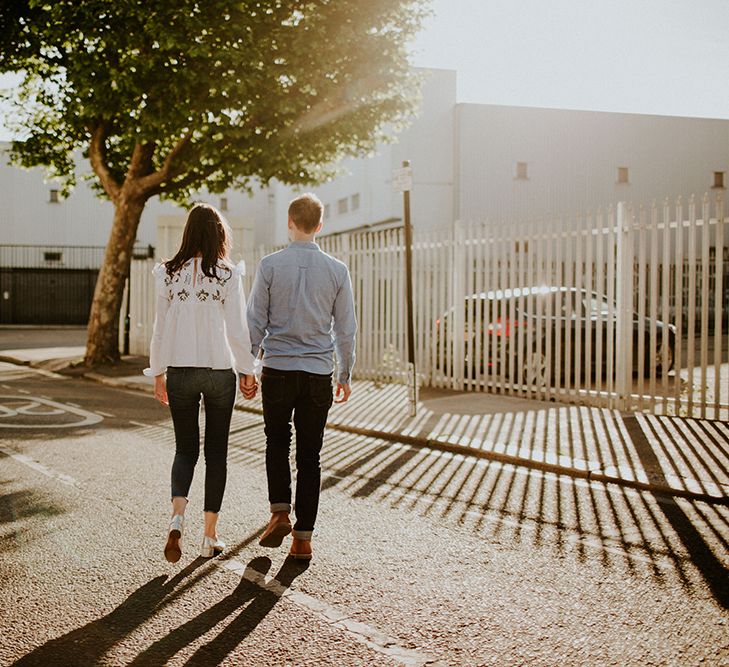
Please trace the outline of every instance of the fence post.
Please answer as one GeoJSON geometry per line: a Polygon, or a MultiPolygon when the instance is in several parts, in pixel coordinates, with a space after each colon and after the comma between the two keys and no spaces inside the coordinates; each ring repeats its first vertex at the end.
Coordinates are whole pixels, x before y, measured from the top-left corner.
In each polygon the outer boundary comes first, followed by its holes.
{"type": "Polygon", "coordinates": [[[452,283],[453,325],[448,333],[453,345],[453,365],[451,369],[452,375],[452,388],[462,390],[464,389],[464,373],[465,343],[464,337],[465,325],[465,272],[466,268],[465,236],[463,223],[459,220],[454,222],[452,254],[452,283]]]}
{"type": "Polygon", "coordinates": [[[626,202],[619,202],[617,209],[616,288],[616,331],[615,362],[616,374],[615,389],[616,399],[614,407],[623,410],[629,407],[632,381],[632,347],[633,309],[634,247],[634,237],[631,223],[632,213],[626,202]]]}

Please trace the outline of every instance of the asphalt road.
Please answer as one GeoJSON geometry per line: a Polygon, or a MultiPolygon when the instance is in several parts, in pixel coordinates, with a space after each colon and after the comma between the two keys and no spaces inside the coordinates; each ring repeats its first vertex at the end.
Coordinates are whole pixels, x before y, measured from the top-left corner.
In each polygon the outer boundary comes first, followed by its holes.
{"type": "Polygon", "coordinates": [[[196,558],[202,531],[202,460],[192,489],[183,558],[176,566],[163,561],[162,550],[168,514],[168,479],[174,444],[168,413],[148,396],[0,363],[0,664],[30,665],[368,665],[729,665],[729,511],[725,508],[656,496],[337,432],[328,432],[323,457],[323,492],[312,563],[306,568],[286,559],[286,549],[261,549],[255,539],[267,521],[262,427],[258,416],[236,412],[231,439],[228,485],[219,529],[230,547],[220,559],[196,558]]]}

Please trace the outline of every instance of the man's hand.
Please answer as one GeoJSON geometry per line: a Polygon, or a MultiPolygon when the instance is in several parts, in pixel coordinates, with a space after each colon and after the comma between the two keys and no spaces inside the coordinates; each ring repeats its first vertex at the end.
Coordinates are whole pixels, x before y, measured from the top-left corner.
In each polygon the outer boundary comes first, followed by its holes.
{"type": "Polygon", "coordinates": [[[157,401],[166,406],[169,405],[167,392],[166,387],[166,381],[165,376],[166,375],[162,374],[155,377],[154,392],[154,396],[157,401]]]}
{"type": "Polygon", "coordinates": [[[255,375],[249,375],[244,374],[240,378],[239,382],[240,390],[244,398],[248,400],[255,398],[258,388],[258,384],[255,375]]]}
{"type": "Polygon", "coordinates": [[[347,401],[351,394],[351,388],[350,384],[337,383],[334,403],[343,403],[347,401]]]}

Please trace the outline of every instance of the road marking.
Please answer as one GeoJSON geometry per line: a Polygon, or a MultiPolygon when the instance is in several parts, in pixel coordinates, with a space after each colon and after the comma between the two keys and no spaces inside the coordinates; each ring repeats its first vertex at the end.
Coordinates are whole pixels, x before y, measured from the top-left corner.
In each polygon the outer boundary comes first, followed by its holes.
{"type": "Polygon", "coordinates": [[[1,446],[0,447],[0,452],[5,455],[41,473],[46,476],[61,482],[67,485],[75,487],[81,487],[76,479],[68,475],[54,471],[31,458],[23,454],[18,453],[1,446]]]}
{"type": "Polygon", "coordinates": [[[218,562],[219,566],[240,575],[245,579],[280,598],[285,597],[296,605],[305,609],[330,625],[344,631],[353,639],[406,667],[434,666],[438,664],[433,658],[422,653],[399,645],[398,639],[391,637],[371,626],[353,619],[350,613],[346,613],[327,603],[302,592],[285,587],[276,580],[254,570],[235,560],[227,560],[218,562]]]}
{"type": "Polygon", "coordinates": [[[115,417],[116,416],[110,413],[104,412],[100,410],[96,410],[96,413],[105,417],[112,418],[113,418],[115,417]]]}
{"type": "Polygon", "coordinates": [[[22,389],[18,389],[18,392],[27,395],[31,393],[27,390],[22,389]]]}
{"type": "MultiPolygon", "coordinates": [[[[64,404],[39,397],[28,396],[22,399],[26,403],[20,406],[10,407],[0,404],[0,428],[68,428],[93,425],[103,420],[102,416],[84,410],[69,404],[64,404]],[[42,423],[30,424],[4,423],[2,419],[20,415],[44,417],[61,415],[67,413],[82,417],[81,421],[66,423],[42,423]],[[50,408],[42,411],[37,411],[40,406],[46,406],[50,408]]],[[[14,404],[20,400],[18,396],[10,395],[0,395],[0,399],[10,399],[14,404]]]]}

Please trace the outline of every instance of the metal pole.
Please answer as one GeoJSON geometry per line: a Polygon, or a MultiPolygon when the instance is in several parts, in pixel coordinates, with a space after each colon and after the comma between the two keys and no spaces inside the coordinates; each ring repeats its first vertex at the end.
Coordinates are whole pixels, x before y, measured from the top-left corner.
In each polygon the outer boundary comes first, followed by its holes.
{"type": "MultiPolygon", "coordinates": [[[[417,376],[415,362],[414,324],[413,301],[412,268],[412,232],[410,208],[410,190],[406,188],[403,192],[404,216],[405,256],[406,268],[406,306],[408,361],[408,392],[410,404],[410,416],[416,416],[417,406],[417,376]]],[[[403,168],[409,168],[410,162],[405,159],[402,163],[403,168]]]]}

